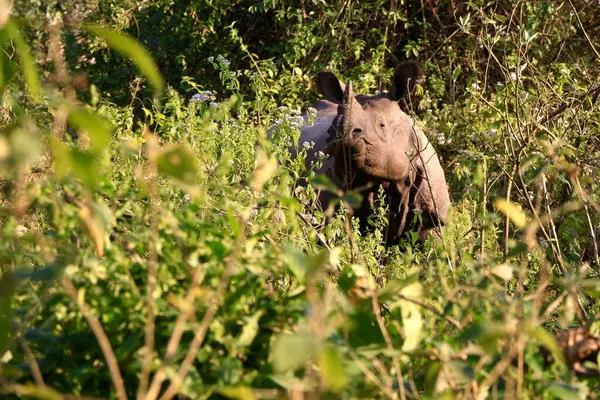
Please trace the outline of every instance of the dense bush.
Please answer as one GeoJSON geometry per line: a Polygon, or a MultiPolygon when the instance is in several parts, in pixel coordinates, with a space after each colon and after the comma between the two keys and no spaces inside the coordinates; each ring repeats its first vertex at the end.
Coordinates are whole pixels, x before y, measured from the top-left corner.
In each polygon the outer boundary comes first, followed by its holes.
{"type": "MultiPolygon", "coordinates": [[[[592,1],[514,1],[286,1],[114,0],[101,2],[16,0],[11,19],[0,17],[0,88],[2,92],[0,150],[0,261],[0,391],[10,398],[61,398],[71,396],[161,398],[330,398],[596,398],[598,379],[576,375],[568,351],[566,361],[552,335],[563,329],[584,326],[594,333],[598,298],[599,157],[600,153],[598,99],[600,7],[592,1]],[[442,157],[454,205],[442,241],[418,245],[413,234],[387,250],[382,242],[387,210],[376,210],[371,234],[360,236],[355,221],[340,209],[324,228],[322,213],[314,207],[315,187],[297,184],[306,175],[323,188],[328,184],[302,166],[311,146],[299,142],[298,117],[316,97],[310,79],[318,70],[331,69],[354,82],[360,92],[386,91],[393,66],[404,59],[419,59],[428,77],[408,106],[442,157]],[[291,161],[288,146],[300,148],[300,158],[291,161]],[[280,129],[268,139],[265,130],[274,124],[280,129]]],[[[598,371],[597,359],[592,359],[587,372],[598,371]]]]}

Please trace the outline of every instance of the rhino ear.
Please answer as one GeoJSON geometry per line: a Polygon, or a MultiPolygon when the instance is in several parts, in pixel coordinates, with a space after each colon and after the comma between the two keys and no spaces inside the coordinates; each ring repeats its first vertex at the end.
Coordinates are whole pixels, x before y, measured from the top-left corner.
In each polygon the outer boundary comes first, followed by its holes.
{"type": "Polygon", "coordinates": [[[315,77],[314,81],[317,91],[321,94],[328,100],[337,104],[342,103],[343,99],[343,95],[345,86],[344,83],[339,80],[334,73],[330,72],[319,72],[315,77]]]}
{"type": "Polygon", "coordinates": [[[396,101],[407,98],[412,94],[417,83],[421,83],[424,78],[424,74],[419,64],[413,61],[406,61],[398,65],[394,73],[392,84],[389,94],[390,94],[390,98],[396,101]]]}

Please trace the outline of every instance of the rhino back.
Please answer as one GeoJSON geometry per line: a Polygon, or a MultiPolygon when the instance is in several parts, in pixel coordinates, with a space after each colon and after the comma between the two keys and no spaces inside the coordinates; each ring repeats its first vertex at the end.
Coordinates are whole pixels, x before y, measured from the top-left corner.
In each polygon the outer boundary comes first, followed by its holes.
{"type": "Polygon", "coordinates": [[[419,156],[422,162],[426,172],[423,177],[423,188],[419,191],[419,195],[417,199],[417,207],[423,211],[428,210],[433,211],[437,210],[440,219],[445,222],[451,204],[444,172],[439,159],[435,150],[423,132],[415,127],[415,131],[419,136],[419,140],[421,144],[421,152],[419,156]]]}

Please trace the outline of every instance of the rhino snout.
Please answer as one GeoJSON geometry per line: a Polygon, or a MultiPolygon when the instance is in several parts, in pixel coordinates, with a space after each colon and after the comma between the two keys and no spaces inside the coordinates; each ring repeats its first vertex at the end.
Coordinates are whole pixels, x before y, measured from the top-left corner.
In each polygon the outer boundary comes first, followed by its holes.
{"type": "Polygon", "coordinates": [[[353,147],[361,138],[363,134],[363,130],[361,128],[355,127],[347,133],[344,137],[344,144],[349,147],[353,147]]]}

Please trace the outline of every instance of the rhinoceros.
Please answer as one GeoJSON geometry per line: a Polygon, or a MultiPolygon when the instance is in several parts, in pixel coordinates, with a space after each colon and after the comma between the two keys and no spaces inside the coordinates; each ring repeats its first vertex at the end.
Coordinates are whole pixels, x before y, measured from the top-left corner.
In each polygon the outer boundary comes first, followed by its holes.
{"type": "MultiPolygon", "coordinates": [[[[420,65],[413,62],[404,62],[395,69],[390,91],[371,96],[354,93],[351,80],[346,85],[330,72],[319,72],[314,81],[317,91],[326,98],[313,104],[318,113],[312,126],[305,124],[301,129],[300,143],[315,142],[313,152],[309,152],[306,159],[307,169],[315,161],[319,150],[328,156],[316,174],[324,174],[342,191],[359,191],[362,195],[362,204],[352,212],[359,220],[362,233],[368,229],[367,219],[377,205],[378,191],[382,186],[389,211],[385,245],[392,245],[415,222],[414,228],[418,231],[420,240],[424,240],[433,229],[444,225],[451,203],[444,172],[434,148],[425,135],[414,124],[410,117],[401,110],[398,101],[405,101],[423,75],[420,65]]],[[[319,205],[325,210],[333,198],[331,193],[321,191],[318,196],[319,205]]]]}

